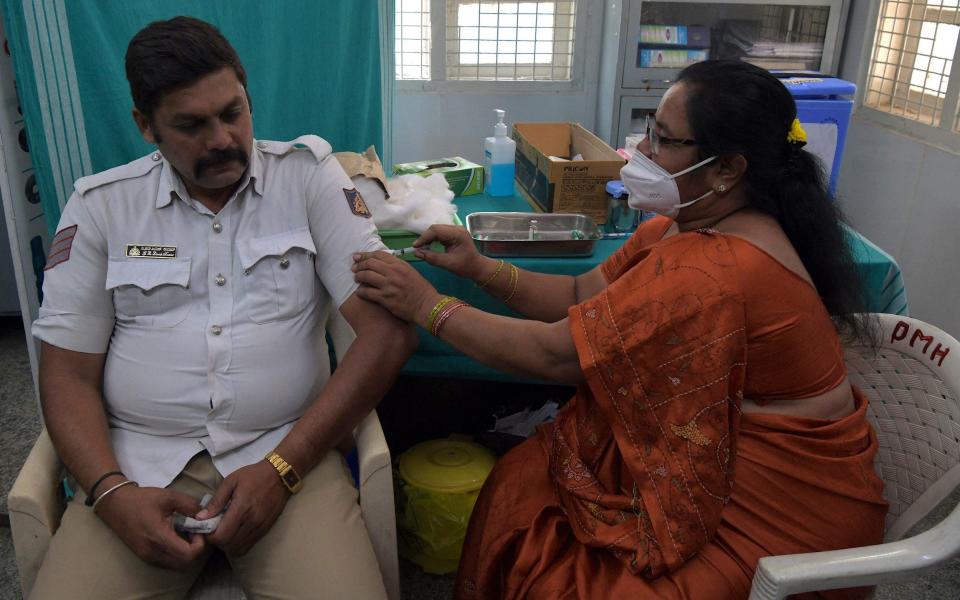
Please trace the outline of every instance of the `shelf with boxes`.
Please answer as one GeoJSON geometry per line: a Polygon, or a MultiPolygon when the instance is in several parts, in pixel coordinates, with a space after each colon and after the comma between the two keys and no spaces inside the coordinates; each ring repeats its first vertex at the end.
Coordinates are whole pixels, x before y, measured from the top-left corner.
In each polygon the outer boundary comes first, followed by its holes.
{"type": "Polygon", "coordinates": [[[724,58],[744,60],[768,69],[808,70],[823,73],[836,73],[850,0],[788,0],[781,4],[769,4],[759,0],[624,0],[611,4],[605,16],[597,122],[597,134],[615,148],[623,146],[626,135],[641,131],[646,114],[655,111],[660,98],[684,67],[702,60],[724,58]]]}
{"type": "Polygon", "coordinates": [[[637,61],[640,67],[648,68],[661,67],[683,67],[709,58],[710,38],[710,28],[702,25],[668,25],[640,24],[637,61]]]}

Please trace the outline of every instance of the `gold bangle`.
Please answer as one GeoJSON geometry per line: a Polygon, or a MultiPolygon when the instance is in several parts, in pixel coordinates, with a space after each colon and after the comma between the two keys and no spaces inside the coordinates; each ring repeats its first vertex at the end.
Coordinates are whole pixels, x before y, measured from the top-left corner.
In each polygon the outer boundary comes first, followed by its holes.
{"type": "Polygon", "coordinates": [[[511,290],[508,296],[504,299],[504,303],[508,303],[513,298],[516,293],[518,289],[519,271],[515,265],[512,264],[510,265],[511,269],[510,278],[511,290]]]}
{"type": "Polygon", "coordinates": [[[442,309],[450,303],[458,301],[458,299],[452,296],[444,296],[432,309],[428,317],[425,328],[429,331],[432,331],[436,320],[442,309]]]}
{"type": "Polygon", "coordinates": [[[483,289],[489,285],[500,273],[505,263],[504,259],[500,259],[499,263],[495,271],[486,281],[481,284],[476,284],[474,285],[480,289],[483,289]]]}
{"type": "Polygon", "coordinates": [[[435,324],[431,330],[431,334],[436,337],[439,337],[440,330],[446,322],[454,313],[468,305],[467,303],[458,300],[458,301],[450,304],[445,307],[436,320],[435,324]]]}

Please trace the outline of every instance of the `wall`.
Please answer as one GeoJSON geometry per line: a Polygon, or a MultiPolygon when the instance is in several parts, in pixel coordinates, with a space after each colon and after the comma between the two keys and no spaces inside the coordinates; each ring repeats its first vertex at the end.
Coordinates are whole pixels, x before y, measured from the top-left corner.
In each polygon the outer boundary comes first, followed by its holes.
{"type": "Polygon", "coordinates": [[[398,92],[395,101],[393,147],[393,161],[398,163],[452,156],[461,156],[482,165],[483,153],[483,138],[493,135],[494,109],[505,109],[507,124],[524,121],[576,121],[591,131],[594,125],[596,88],[595,81],[589,88],[577,91],[545,94],[533,94],[465,92],[457,93],[427,92],[398,92]]]}
{"type": "MultiPolygon", "coordinates": [[[[936,325],[956,337],[960,337],[960,279],[957,275],[960,253],[960,154],[938,148],[919,139],[893,130],[870,120],[868,110],[860,109],[854,115],[849,130],[838,188],[841,204],[853,226],[894,257],[902,269],[911,315],[936,325]]],[[[863,84],[862,75],[868,65],[871,49],[864,47],[873,33],[875,9],[880,0],[855,0],[851,8],[840,77],[863,84]]]]}
{"type": "Polygon", "coordinates": [[[478,163],[483,162],[482,138],[493,135],[494,109],[505,109],[508,124],[519,121],[575,121],[592,131],[595,119],[603,4],[602,0],[586,0],[583,14],[587,17],[582,42],[586,52],[584,74],[581,80],[575,83],[576,89],[571,91],[533,92],[512,92],[496,90],[497,84],[481,84],[475,87],[476,91],[445,91],[441,84],[439,91],[397,91],[394,106],[393,147],[393,161],[398,163],[458,155],[478,163]]]}

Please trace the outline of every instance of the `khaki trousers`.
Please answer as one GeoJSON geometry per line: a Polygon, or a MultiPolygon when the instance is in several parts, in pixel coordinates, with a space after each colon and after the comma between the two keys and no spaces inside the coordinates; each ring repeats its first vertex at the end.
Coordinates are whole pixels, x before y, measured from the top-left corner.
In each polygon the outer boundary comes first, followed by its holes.
{"type": "MultiPolygon", "coordinates": [[[[267,534],[243,557],[226,557],[250,599],[330,599],[385,600],[386,596],[378,565],[357,502],[357,493],[340,453],[332,450],[305,478],[301,491],[290,498],[279,518],[267,534]]],[[[133,554],[105,523],[82,503],[85,497],[81,490],[68,506],[42,565],[30,598],[41,600],[69,598],[96,600],[147,598],[184,598],[203,568],[203,563],[188,572],[177,572],[149,565],[133,554]]],[[[194,457],[169,487],[198,498],[213,492],[222,480],[209,455],[204,452],[194,457]]]]}

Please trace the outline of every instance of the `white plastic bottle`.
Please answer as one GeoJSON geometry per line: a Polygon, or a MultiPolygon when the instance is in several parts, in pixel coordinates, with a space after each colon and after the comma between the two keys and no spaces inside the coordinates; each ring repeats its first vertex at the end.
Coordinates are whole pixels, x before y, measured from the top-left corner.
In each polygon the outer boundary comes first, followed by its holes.
{"type": "Polygon", "coordinates": [[[497,120],[494,129],[494,136],[485,138],[484,143],[485,191],[488,196],[511,196],[514,192],[514,165],[516,144],[514,140],[507,136],[507,127],[504,122],[505,110],[495,109],[497,120]]]}

